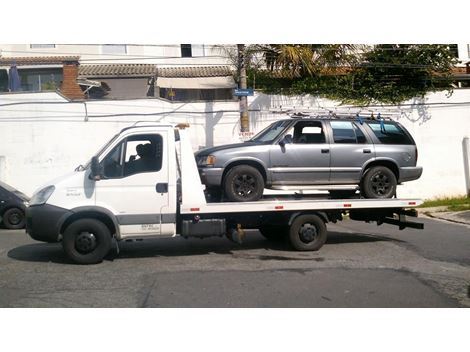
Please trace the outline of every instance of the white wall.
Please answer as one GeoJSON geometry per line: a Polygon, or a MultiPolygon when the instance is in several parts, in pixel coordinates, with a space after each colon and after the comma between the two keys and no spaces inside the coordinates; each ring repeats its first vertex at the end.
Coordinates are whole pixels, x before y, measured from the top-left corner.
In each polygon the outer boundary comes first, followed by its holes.
{"type": "MultiPolygon", "coordinates": [[[[83,163],[117,131],[140,120],[174,123],[187,122],[191,124],[190,132],[194,148],[240,141],[238,102],[173,103],[157,99],[149,99],[118,101],[90,101],[85,103],[70,103],[55,93],[12,93],[0,95],[0,157],[4,156],[2,179],[30,195],[38,187],[50,179],[74,169],[78,164],[83,163]]],[[[399,186],[398,195],[428,198],[466,194],[462,150],[462,139],[470,134],[470,103],[458,105],[440,105],[389,107],[374,110],[390,113],[410,130],[416,141],[419,151],[418,163],[425,168],[421,179],[399,186]]],[[[257,95],[249,98],[252,131],[258,131],[271,122],[286,116],[278,111],[287,109],[304,110],[317,110],[321,107],[331,110],[337,109],[339,103],[310,96],[294,97],[267,95],[257,95]]],[[[450,104],[470,102],[470,89],[456,90],[450,98],[444,93],[429,94],[424,101],[431,104],[450,104]]],[[[417,98],[414,103],[421,102],[417,98]]],[[[357,109],[351,109],[352,114],[357,109]]]]}
{"type": "Polygon", "coordinates": [[[182,58],[180,44],[142,45],[126,44],[127,53],[123,55],[104,53],[102,44],[56,44],[54,48],[31,48],[29,44],[0,44],[0,55],[8,57],[52,56],[56,55],[75,56],[80,56],[82,64],[130,63],[155,64],[175,66],[180,65],[198,65],[202,64],[225,65],[230,64],[230,60],[226,59],[226,54],[213,45],[192,44],[192,53],[193,57],[187,58],[182,58]]]}

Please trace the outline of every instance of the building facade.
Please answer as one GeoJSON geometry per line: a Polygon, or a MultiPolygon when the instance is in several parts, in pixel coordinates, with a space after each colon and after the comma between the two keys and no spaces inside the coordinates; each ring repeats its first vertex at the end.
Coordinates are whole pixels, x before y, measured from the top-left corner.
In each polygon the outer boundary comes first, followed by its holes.
{"type": "Polygon", "coordinates": [[[13,66],[17,67],[21,84],[19,91],[28,92],[40,92],[60,90],[68,99],[114,99],[161,98],[174,101],[211,100],[234,100],[232,91],[236,86],[233,76],[235,69],[221,46],[188,44],[139,45],[117,44],[99,44],[95,45],[67,44],[14,44],[10,45],[0,45],[0,92],[8,92],[9,69],[13,66]]]}

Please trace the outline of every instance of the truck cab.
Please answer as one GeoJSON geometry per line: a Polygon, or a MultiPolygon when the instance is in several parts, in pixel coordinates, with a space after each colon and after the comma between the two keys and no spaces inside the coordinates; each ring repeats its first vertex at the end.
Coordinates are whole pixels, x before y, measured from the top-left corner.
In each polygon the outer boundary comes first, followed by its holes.
{"type": "Polygon", "coordinates": [[[75,220],[86,217],[102,221],[118,239],[147,236],[175,235],[176,191],[178,178],[176,174],[175,133],[173,126],[158,125],[127,128],[114,137],[84,166],[78,167],[74,172],[52,181],[37,191],[31,200],[27,218],[27,231],[34,239],[50,242],[60,241],[65,228],[75,220]]]}

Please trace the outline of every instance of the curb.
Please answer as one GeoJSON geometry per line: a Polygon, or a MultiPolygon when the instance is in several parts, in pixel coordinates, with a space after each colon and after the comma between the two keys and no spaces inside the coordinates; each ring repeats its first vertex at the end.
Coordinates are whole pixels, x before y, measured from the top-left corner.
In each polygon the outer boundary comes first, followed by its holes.
{"type": "Polygon", "coordinates": [[[441,212],[431,211],[427,210],[429,211],[423,211],[423,215],[424,214],[432,218],[434,218],[448,221],[452,222],[466,225],[470,225],[470,211],[448,212],[441,212]],[[469,218],[465,218],[460,215],[464,215],[469,218]]]}

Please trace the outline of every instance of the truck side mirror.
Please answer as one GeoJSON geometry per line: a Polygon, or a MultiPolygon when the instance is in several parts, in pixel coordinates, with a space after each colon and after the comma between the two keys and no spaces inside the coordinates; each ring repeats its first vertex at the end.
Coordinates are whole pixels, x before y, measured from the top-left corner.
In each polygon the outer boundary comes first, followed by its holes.
{"type": "Polygon", "coordinates": [[[103,173],[103,169],[99,162],[98,157],[94,156],[91,160],[91,168],[90,179],[97,181],[101,180],[102,175],[103,173]]]}

